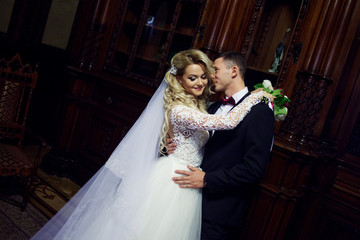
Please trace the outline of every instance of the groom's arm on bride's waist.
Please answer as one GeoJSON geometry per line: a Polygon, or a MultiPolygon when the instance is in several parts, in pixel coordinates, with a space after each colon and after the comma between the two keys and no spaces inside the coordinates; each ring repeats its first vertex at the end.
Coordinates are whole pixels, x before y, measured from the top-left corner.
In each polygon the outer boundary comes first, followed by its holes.
{"type": "Polygon", "coordinates": [[[190,171],[182,170],[175,170],[175,173],[183,175],[184,176],[174,177],[171,179],[182,188],[203,188],[205,183],[204,180],[205,172],[198,168],[189,165],[187,166],[189,170],[190,171]]]}

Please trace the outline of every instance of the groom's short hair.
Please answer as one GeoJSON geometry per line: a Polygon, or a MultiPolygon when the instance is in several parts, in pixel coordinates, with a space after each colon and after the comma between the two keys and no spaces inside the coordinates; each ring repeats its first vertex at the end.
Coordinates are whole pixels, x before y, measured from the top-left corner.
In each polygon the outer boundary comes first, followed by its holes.
{"type": "Polygon", "coordinates": [[[243,79],[245,79],[246,68],[246,64],[245,60],[241,54],[237,52],[233,51],[228,51],[230,52],[225,52],[221,53],[215,57],[214,61],[219,58],[223,58],[224,60],[225,65],[229,68],[233,66],[237,66],[239,69],[240,74],[243,79]]]}

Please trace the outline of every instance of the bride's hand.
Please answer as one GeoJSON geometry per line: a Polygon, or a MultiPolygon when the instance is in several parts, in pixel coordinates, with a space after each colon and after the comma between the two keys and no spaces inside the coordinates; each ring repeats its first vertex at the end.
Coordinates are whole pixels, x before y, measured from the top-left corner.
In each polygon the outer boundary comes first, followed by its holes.
{"type": "Polygon", "coordinates": [[[274,102],[274,100],[276,97],[271,94],[267,92],[263,91],[263,88],[259,88],[255,90],[250,93],[256,93],[262,91],[263,96],[269,98],[271,102],[274,102]]]}
{"type": "Polygon", "coordinates": [[[267,92],[263,91],[262,93],[264,96],[265,97],[269,98],[272,103],[274,102],[274,100],[276,97],[271,94],[267,92]]]}
{"type": "Polygon", "coordinates": [[[251,92],[252,94],[255,93],[262,91],[263,91],[263,88],[260,88],[256,89],[251,92]]]}

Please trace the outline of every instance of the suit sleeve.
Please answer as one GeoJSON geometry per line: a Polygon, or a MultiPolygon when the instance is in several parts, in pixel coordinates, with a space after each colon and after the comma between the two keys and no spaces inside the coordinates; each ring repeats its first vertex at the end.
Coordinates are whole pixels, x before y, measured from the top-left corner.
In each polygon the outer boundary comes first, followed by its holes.
{"type": "Polygon", "coordinates": [[[244,139],[244,143],[243,150],[244,148],[243,159],[239,155],[238,157],[239,162],[229,169],[221,169],[206,173],[207,185],[208,190],[212,193],[227,191],[232,191],[260,181],[263,176],[269,161],[271,148],[272,147],[274,130],[274,115],[267,105],[263,104],[259,104],[255,106],[244,120],[241,127],[245,130],[240,132],[246,136],[237,136],[244,139]]]}

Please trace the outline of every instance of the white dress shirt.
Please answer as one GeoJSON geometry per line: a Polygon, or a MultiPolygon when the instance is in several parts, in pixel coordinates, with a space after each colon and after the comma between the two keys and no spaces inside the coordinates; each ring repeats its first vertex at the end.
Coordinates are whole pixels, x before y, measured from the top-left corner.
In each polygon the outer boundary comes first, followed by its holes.
{"type": "MultiPolygon", "coordinates": [[[[217,116],[217,114],[221,114],[226,115],[234,106],[235,105],[228,104],[224,105],[221,105],[215,113],[217,116]]],[[[235,101],[235,104],[241,99],[249,92],[247,87],[245,87],[245,88],[241,90],[233,95],[232,96],[235,101]]],[[[268,105],[271,110],[273,110],[273,107],[270,100],[268,104],[268,105]]],[[[273,142],[272,142],[270,150],[270,152],[273,146],[273,142]]],[[[211,135],[213,135],[215,131],[216,130],[213,130],[211,135]]],[[[273,140],[274,142],[274,139],[273,140]]]]}
{"type": "MultiPolygon", "coordinates": [[[[221,105],[217,111],[216,110],[215,114],[221,114],[226,115],[234,106],[235,105],[227,104],[225,105],[221,105]]],[[[247,87],[246,87],[240,91],[236,93],[232,96],[235,101],[235,104],[249,92],[247,87]]]]}

